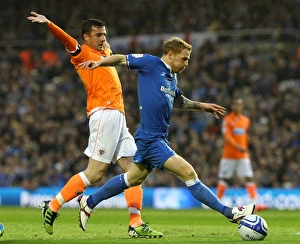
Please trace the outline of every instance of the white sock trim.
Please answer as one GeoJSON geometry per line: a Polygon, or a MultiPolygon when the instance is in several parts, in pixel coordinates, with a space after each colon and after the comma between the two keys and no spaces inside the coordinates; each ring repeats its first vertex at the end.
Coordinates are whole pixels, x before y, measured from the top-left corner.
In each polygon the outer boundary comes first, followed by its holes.
{"type": "Polygon", "coordinates": [[[125,184],[129,187],[131,187],[131,186],[128,181],[128,177],[127,174],[129,173],[125,172],[127,173],[124,173],[124,180],[125,184]]]}
{"type": "Polygon", "coordinates": [[[197,178],[193,179],[190,180],[186,181],[185,182],[186,186],[188,187],[193,185],[197,183],[198,182],[199,182],[201,181],[197,178]]]}
{"type": "Polygon", "coordinates": [[[129,214],[139,214],[140,216],[140,210],[138,210],[138,209],[133,207],[129,207],[128,210],[129,214]]]}
{"type": "Polygon", "coordinates": [[[88,179],[84,173],[85,172],[80,172],[79,175],[84,183],[86,187],[91,185],[90,181],[88,179]]]}
{"type": "Polygon", "coordinates": [[[58,193],[56,196],[57,201],[58,201],[61,206],[65,203],[65,201],[61,194],[62,193],[58,193]]]}

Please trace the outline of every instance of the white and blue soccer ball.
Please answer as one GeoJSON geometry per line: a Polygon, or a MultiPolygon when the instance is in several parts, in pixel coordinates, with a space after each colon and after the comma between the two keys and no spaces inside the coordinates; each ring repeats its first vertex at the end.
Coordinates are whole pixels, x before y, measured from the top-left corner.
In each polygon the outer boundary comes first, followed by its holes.
{"type": "Polygon", "coordinates": [[[1,222],[0,225],[0,238],[4,233],[4,226],[1,222]]]}
{"type": "Polygon", "coordinates": [[[244,240],[253,241],[260,240],[264,240],[268,233],[268,226],[266,221],[261,217],[257,215],[253,214],[245,217],[240,221],[238,226],[238,230],[240,237],[244,240]]]}

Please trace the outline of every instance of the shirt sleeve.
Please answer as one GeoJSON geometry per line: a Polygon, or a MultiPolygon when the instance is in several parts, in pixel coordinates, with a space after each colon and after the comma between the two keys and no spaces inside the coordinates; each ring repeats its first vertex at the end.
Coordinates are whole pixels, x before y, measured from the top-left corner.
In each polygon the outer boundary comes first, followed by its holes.
{"type": "Polygon", "coordinates": [[[182,95],[183,94],[181,90],[178,88],[177,88],[175,92],[175,99],[176,99],[182,95]]]}
{"type": "Polygon", "coordinates": [[[126,55],[126,57],[128,70],[138,70],[141,72],[146,72],[152,70],[156,62],[152,62],[155,60],[155,57],[151,55],[147,54],[130,54],[126,55]]]}
{"type": "Polygon", "coordinates": [[[59,40],[60,40],[67,50],[71,55],[77,55],[80,51],[80,46],[76,40],[64,31],[59,27],[52,22],[49,23],[48,28],[53,35],[59,40]]]}

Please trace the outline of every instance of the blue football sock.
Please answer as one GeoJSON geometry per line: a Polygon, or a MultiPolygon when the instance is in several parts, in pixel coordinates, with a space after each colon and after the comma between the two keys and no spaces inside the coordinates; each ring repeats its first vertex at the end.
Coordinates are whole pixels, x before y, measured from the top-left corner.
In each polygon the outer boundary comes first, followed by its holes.
{"type": "Polygon", "coordinates": [[[87,200],[87,205],[92,209],[102,201],[111,197],[117,195],[127,189],[128,187],[125,182],[124,178],[124,174],[122,174],[112,178],[109,180],[93,194],[89,195],[89,197],[87,200]]]}
{"type": "Polygon", "coordinates": [[[187,186],[192,195],[198,200],[202,203],[215,210],[221,213],[228,218],[232,218],[233,216],[232,212],[232,208],[226,206],[222,204],[214,193],[206,186],[199,181],[196,181],[194,185],[187,186]]]}

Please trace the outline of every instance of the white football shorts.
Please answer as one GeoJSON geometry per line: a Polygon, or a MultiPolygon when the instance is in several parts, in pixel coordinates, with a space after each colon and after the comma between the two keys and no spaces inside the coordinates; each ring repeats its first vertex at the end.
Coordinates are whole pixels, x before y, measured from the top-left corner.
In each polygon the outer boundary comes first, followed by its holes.
{"type": "Polygon", "coordinates": [[[111,163],[116,163],[116,161],[122,157],[129,157],[134,156],[137,149],[133,136],[129,132],[127,127],[125,115],[118,110],[106,109],[100,109],[92,114],[89,119],[89,126],[90,134],[87,147],[84,152],[88,156],[95,160],[110,164],[111,163]]]}
{"type": "Polygon", "coordinates": [[[250,160],[249,158],[244,158],[242,159],[221,159],[219,167],[219,171],[218,176],[220,179],[232,179],[235,173],[240,177],[253,177],[253,171],[250,160]]]}

